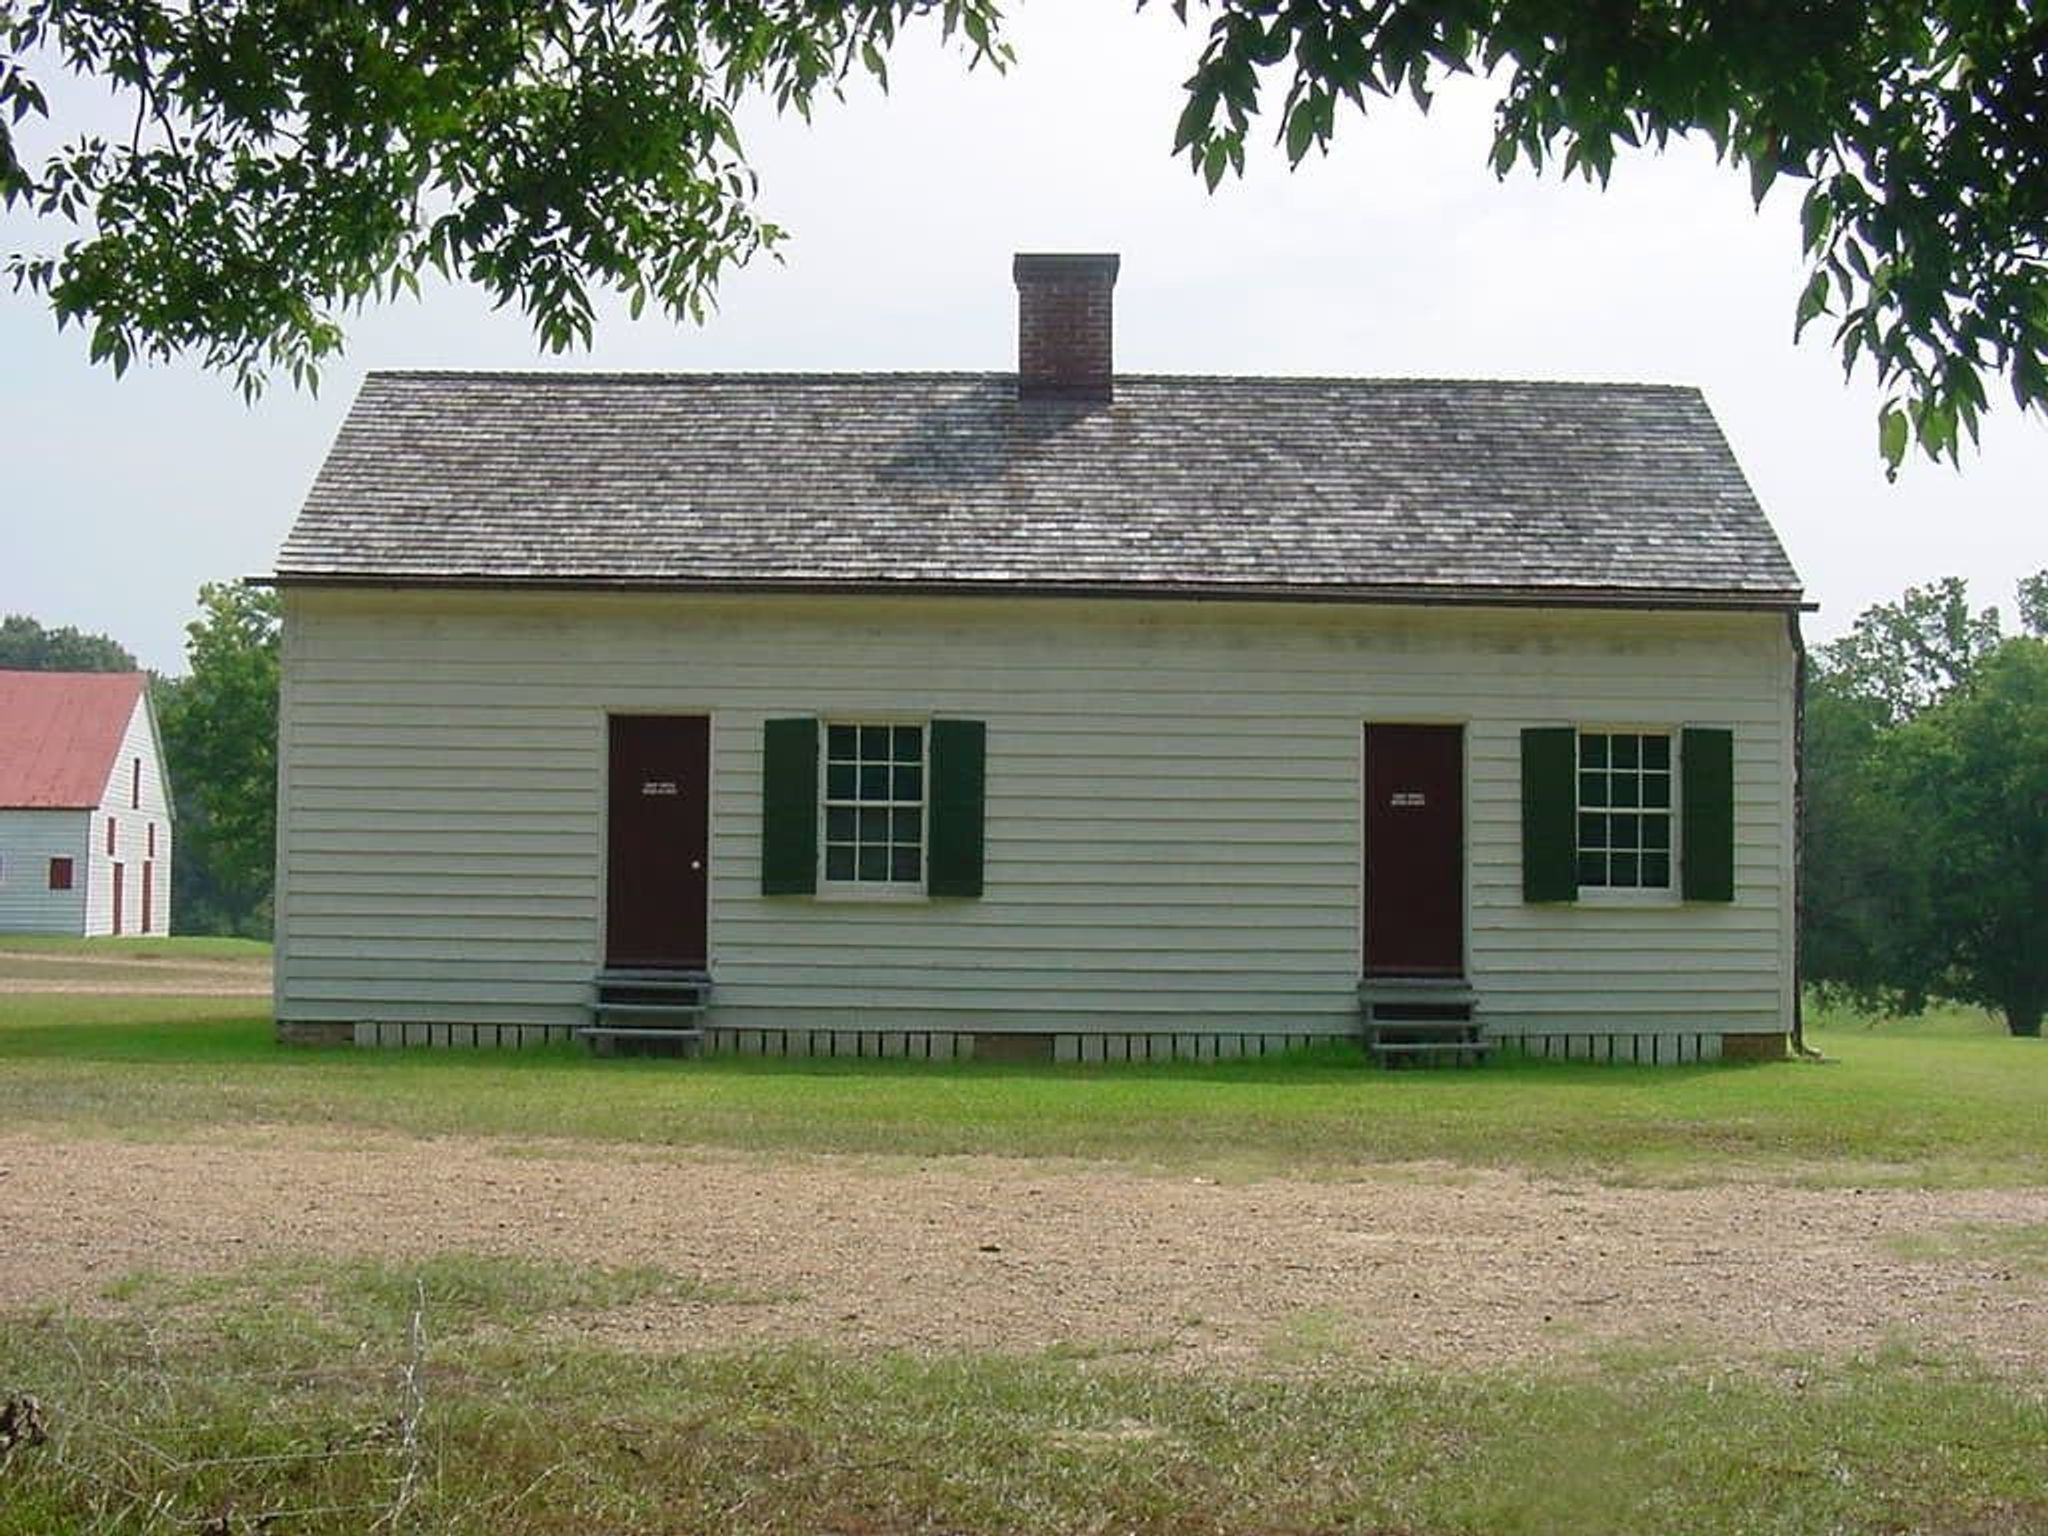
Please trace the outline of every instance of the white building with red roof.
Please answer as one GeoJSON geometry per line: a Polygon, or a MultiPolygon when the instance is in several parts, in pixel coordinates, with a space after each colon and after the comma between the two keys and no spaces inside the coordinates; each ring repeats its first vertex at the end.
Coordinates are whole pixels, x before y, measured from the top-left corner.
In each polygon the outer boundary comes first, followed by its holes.
{"type": "Polygon", "coordinates": [[[145,674],[0,671],[0,932],[83,935],[162,935],[169,932],[172,819],[167,776],[145,674]]]}

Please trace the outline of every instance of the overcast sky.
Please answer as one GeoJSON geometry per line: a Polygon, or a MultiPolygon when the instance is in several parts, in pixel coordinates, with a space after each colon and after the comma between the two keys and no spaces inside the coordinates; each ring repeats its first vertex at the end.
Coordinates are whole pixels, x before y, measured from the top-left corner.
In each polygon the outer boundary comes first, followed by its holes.
{"type": "MultiPolygon", "coordinates": [[[[1427,119],[1403,101],[1341,125],[1337,151],[1289,174],[1276,147],[1213,196],[1167,149],[1197,42],[1163,10],[1130,17],[1092,0],[1029,0],[1010,24],[1021,61],[1008,76],[974,73],[919,35],[893,58],[890,95],[863,85],[804,124],[750,113],[749,144],[769,215],[793,233],[780,263],[764,260],[725,284],[718,314],[702,329],[626,317],[612,304],[589,354],[542,355],[522,322],[452,288],[359,317],[316,399],[281,384],[247,407],[226,380],[189,367],[141,369],[115,381],[28,296],[0,293],[0,403],[9,437],[0,519],[0,610],[112,634],[153,668],[182,671],[183,630],[201,582],[266,572],[365,369],[391,367],[699,369],[1002,369],[1015,363],[1010,255],[1019,249],[1120,251],[1116,356],[1119,371],[1643,380],[1701,385],[1820,610],[1808,630],[1824,639],[1907,585],[1954,573],[2010,614],[2013,580],[2048,565],[2048,425],[2004,407],[1961,472],[1916,461],[1887,485],[1875,451],[1875,390],[1867,378],[1846,383],[1819,325],[1794,349],[1790,318],[1801,283],[1794,184],[1752,212],[1742,176],[1717,168],[1704,145],[1624,161],[1606,191],[1519,172],[1503,184],[1486,167],[1490,97],[1483,82],[1445,93],[1427,119]]],[[[44,239],[17,214],[0,221],[0,249],[44,239]]]]}

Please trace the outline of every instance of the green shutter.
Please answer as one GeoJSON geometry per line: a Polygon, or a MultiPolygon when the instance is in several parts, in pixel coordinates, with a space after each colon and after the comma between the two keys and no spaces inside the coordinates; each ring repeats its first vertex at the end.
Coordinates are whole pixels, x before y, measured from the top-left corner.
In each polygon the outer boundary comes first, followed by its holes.
{"type": "Polygon", "coordinates": [[[1724,729],[1686,728],[1682,734],[1680,766],[1682,893],[1685,900],[1731,902],[1734,895],[1733,779],[1732,731],[1724,729]]]}
{"type": "Polygon", "coordinates": [[[979,721],[933,720],[930,727],[931,793],[927,891],[932,896],[977,897],[983,894],[986,725],[979,721]]]}
{"type": "Polygon", "coordinates": [[[1526,728],[1521,732],[1523,896],[1526,902],[1567,902],[1577,899],[1576,794],[1577,731],[1571,727],[1526,728]]]}
{"type": "Polygon", "coordinates": [[[818,771],[818,726],[815,718],[769,719],[764,724],[763,757],[761,890],[765,895],[808,894],[816,890],[817,865],[818,771]]]}

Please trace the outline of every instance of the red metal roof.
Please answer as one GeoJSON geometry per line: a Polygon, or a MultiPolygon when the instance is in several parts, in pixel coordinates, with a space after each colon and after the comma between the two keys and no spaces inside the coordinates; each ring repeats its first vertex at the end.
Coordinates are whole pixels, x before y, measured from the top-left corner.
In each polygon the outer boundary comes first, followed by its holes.
{"type": "Polygon", "coordinates": [[[0,670],[0,808],[68,809],[97,807],[107,787],[121,741],[147,680],[143,673],[61,673],[0,670]]]}

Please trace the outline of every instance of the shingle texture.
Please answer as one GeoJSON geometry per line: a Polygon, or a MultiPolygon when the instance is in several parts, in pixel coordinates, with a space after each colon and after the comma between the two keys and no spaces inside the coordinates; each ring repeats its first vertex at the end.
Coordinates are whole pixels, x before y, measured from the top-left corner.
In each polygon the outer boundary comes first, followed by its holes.
{"type": "Polygon", "coordinates": [[[369,376],[277,561],[280,581],[1150,591],[1317,596],[1546,594],[1772,605],[1796,602],[1799,582],[1698,391],[1658,386],[1340,379],[1120,377],[1113,404],[1018,401],[1013,375],[619,375],[406,373],[369,376]]]}

